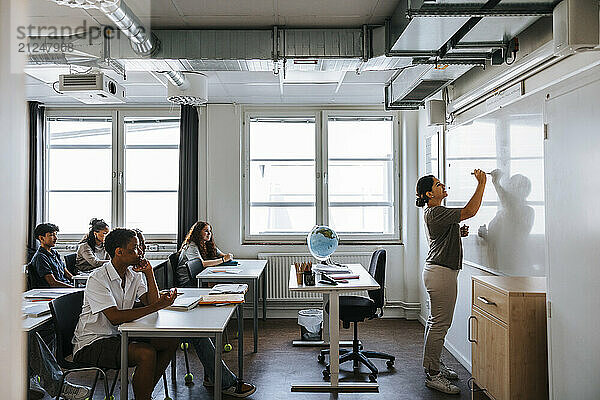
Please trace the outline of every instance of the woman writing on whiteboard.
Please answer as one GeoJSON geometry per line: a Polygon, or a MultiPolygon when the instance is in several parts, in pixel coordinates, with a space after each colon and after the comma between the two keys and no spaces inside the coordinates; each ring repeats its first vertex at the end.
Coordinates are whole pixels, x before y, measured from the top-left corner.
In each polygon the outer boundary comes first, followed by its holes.
{"type": "Polygon", "coordinates": [[[186,264],[189,260],[200,259],[204,267],[216,266],[233,259],[233,254],[230,253],[226,254],[222,252],[216,247],[212,233],[212,228],[209,223],[202,221],[197,221],[191,228],[183,242],[177,268],[177,277],[181,285],[186,283],[189,279],[186,264]]]}
{"type": "Polygon", "coordinates": [[[468,226],[459,227],[459,222],[475,216],[481,206],[486,180],[486,174],[477,168],[473,173],[477,181],[477,187],[474,194],[464,208],[448,208],[440,204],[447,195],[444,184],[432,175],[421,177],[416,184],[416,207],[426,207],[424,211],[424,219],[429,245],[429,250],[423,272],[423,279],[429,297],[430,313],[426,324],[423,357],[423,364],[426,374],[426,386],[448,394],[458,394],[461,390],[449,380],[458,379],[458,374],[441,363],[441,354],[447,332],[451,325],[457,296],[457,275],[462,266],[462,248],[461,237],[468,236],[468,226]]]}

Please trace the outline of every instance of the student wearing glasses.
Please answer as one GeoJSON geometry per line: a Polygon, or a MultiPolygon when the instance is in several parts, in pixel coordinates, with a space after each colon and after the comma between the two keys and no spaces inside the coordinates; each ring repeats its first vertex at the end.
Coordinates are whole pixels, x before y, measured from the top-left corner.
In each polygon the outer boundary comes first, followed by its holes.
{"type": "Polygon", "coordinates": [[[109,231],[109,225],[102,219],[93,218],[90,222],[90,227],[89,231],[80,242],[78,247],[75,266],[77,270],[87,272],[99,267],[110,260],[110,259],[104,247],[104,239],[109,231]]]}
{"type": "Polygon", "coordinates": [[[462,246],[461,237],[468,236],[468,226],[459,227],[459,223],[476,215],[481,205],[486,181],[486,174],[477,168],[473,173],[477,181],[477,189],[464,208],[449,208],[442,205],[442,200],[448,196],[444,184],[432,175],[421,177],[416,184],[416,207],[425,207],[424,220],[429,246],[429,250],[423,272],[423,278],[430,302],[430,314],[426,324],[423,357],[423,364],[426,374],[426,387],[448,394],[458,394],[460,389],[449,381],[458,379],[458,374],[443,364],[441,354],[447,332],[451,325],[457,296],[457,275],[462,266],[462,246]]]}

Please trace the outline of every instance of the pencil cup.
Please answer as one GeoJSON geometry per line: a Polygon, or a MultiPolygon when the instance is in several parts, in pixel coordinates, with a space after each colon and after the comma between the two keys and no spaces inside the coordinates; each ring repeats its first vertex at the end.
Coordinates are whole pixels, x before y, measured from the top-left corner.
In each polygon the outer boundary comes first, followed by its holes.
{"type": "Polygon", "coordinates": [[[304,274],[304,284],[307,286],[314,286],[315,284],[315,274],[311,271],[305,271],[304,274]]]}
{"type": "Polygon", "coordinates": [[[303,283],[303,272],[299,271],[296,271],[297,283],[298,285],[302,285],[303,283]]]}

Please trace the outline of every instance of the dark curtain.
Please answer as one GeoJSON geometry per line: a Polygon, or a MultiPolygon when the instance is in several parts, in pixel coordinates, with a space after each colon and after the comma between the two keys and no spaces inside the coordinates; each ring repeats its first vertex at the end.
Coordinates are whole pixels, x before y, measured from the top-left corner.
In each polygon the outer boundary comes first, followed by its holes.
{"type": "Polygon", "coordinates": [[[180,133],[179,158],[179,182],[178,205],[178,226],[177,243],[179,249],[189,229],[198,220],[198,135],[199,123],[198,112],[195,106],[181,105],[180,133]]]}
{"type": "Polygon", "coordinates": [[[33,233],[36,225],[41,222],[42,216],[43,199],[44,193],[43,171],[45,152],[44,154],[45,130],[45,108],[41,103],[35,102],[28,102],[29,127],[29,166],[28,189],[29,196],[28,213],[27,259],[29,261],[37,249],[39,245],[33,233]]]}

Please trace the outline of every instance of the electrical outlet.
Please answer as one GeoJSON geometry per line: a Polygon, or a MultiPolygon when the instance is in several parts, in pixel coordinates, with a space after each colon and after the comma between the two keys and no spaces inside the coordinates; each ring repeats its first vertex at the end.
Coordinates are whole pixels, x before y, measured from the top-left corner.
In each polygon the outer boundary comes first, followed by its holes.
{"type": "Polygon", "coordinates": [[[158,244],[148,244],[146,250],[147,251],[155,252],[159,251],[159,247],[158,244]]]}
{"type": "Polygon", "coordinates": [[[78,246],[79,245],[73,244],[69,244],[65,246],[65,249],[71,251],[76,251],[78,246]]]}

